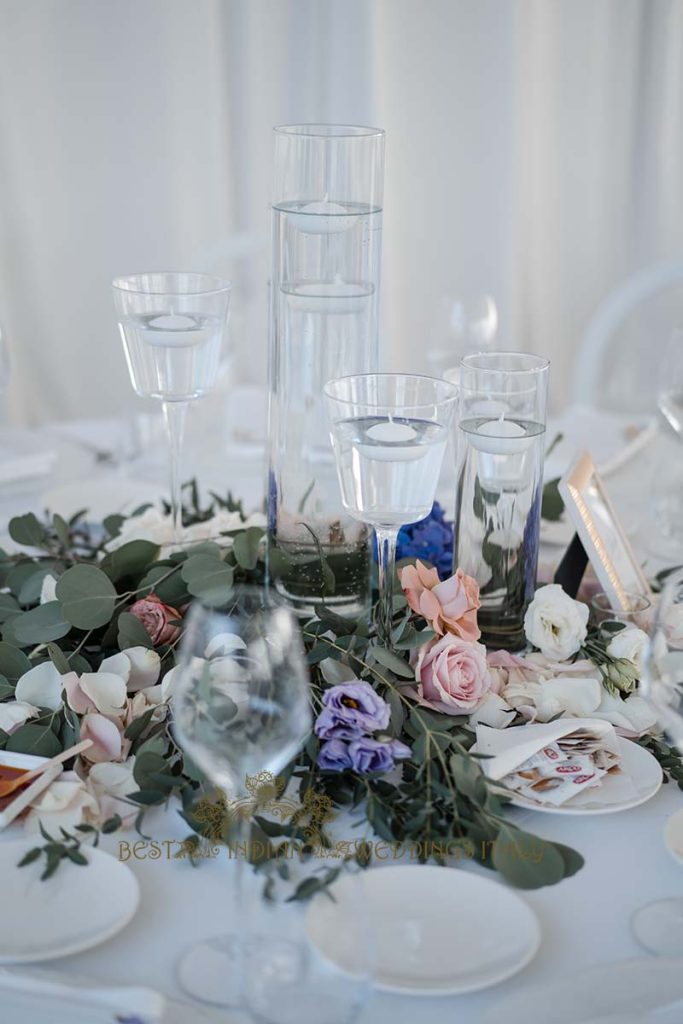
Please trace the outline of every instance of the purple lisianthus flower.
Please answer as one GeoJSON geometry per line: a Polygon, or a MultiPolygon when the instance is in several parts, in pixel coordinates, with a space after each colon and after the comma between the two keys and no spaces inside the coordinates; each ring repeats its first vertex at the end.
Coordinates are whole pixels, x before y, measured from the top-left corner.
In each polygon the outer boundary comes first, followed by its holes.
{"type": "Polygon", "coordinates": [[[419,522],[402,527],[398,535],[396,559],[419,559],[434,565],[437,569],[441,580],[445,579],[453,573],[453,558],[454,536],[453,523],[446,520],[444,512],[439,503],[435,502],[429,515],[419,522]]]}
{"type": "Polygon", "coordinates": [[[333,686],[326,690],[322,698],[324,707],[317,719],[314,728],[316,735],[323,739],[360,739],[364,734],[387,728],[390,718],[390,708],[386,701],[378,695],[368,682],[355,680],[333,686]]]}
{"type": "Polygon", "coordinates": [[[325,770],[338,771],[342,771],[351,767],[352,763],[348,745],[343,739],[330,739],[321,745],[317,759],[319,767],[325,770]]]}
{"type": "Polygon", "coordinates": [[[411,752],[409,747],[397,740],[383,741],[376,740],[369,737],[361,737],[360,739],[352,740],[348,746],[352,769],[357,772],[363,774],[374,772],[383,772],[391,770],[395,765],[395,761],[404,758],[409,757],[411,752]]]}

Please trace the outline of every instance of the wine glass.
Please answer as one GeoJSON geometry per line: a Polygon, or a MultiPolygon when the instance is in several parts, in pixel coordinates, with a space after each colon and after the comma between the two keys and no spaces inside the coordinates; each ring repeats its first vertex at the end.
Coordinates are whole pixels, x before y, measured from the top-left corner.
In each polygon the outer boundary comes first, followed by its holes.
{"type": "Polygon", "coordinates": [[[9,380],[10,371],[9,352],[4,329],[0,323],[0,394],[4,392],[9,380]]]}
{"type": "MultiPolygon", "coordinates": [[[[219,790],[230,797],[233,806],[245,794],[246,780],[267,771],[274,777],[291,761],[310,734],[311,718],[308,675],[298,624],[289,609],[273,602],[260,588],[237,588],[223,611],[195,604],[188,616],[172,688],[175,736],[191,760],[219,790]]],[[[207,940],[190,949],[181,960],[179,970],[181,985],[194,996],[224,1005],[238,1005],[241,998],[242,936],[237,933],[207,940]]],[[[235,921],[243,916],[241,856],[235,857],[235,921]]],[[[239,851],[241,819],[237,814],[235,848],[239,851]]]]}
{"type": "Polygon", "coordinates": [[[677,329],[673,333],[664,351],[660,369],[657,397],[658,406],[663,419],[668,428],[665,434],[679,442],[665,445],[658,463],[654,468],[651,501],[652,513],[657,526],[662,548],[666,548],[668,554],[677,557],[683,548],[683,453],[680,446],[683,441],[683,329],[677,329]]]}
{"type": "MultiPolygon", "coordinates": [[[[649,703],[657,715],[658,722],[671,745],[683,754],[683,570],[678,570],[668,576],[661,594],[650,636],[650,643],[642,671],[641,694],[649,703]]],[[[650,952],[660,955],[676,956],[683,954],[683,898],[670,898],[653,902],[639,909],[632,918],[632,928],[639,943],[650,952]]]]}
{"type": "Polygon", "coordinates": [[[204,396],[214,388],[219,368],[229,307],[231,283],[201,273],[146,273],[116,278],[113,282],[113,291],[125,356],[133,388],[138,395],[161,400],[169,439],[171,463],[171,504],[175,543],[182,541],[182,513],[180,463],[188,403],[204,396]]]}
{"type": "Polygon", "coordinates": [[[378,549],[379,587],[378,632],[382,642],[390,647],[393,612],[393,582],[397,533],[401,526],[419,521],[427,516],[432,508],[444,453],[452,424],[458,392],[456,387],[447,381],[429,377],[403,374],[366,374],[339,378],[329,382],[324,388],[343,506],[351,516],[374,527],[378,549]]]}
{"type": "Polygon", "coordinates": [[[443,376],[446,371],[457,372],[460,360],[469,354],[494,350],[498,326],[498,312],[494,298],[488,294],[469,294],[456,297],[444,296],[438,304],[434,323],[430,333],[430,342],[427,358],[430,372],[435,376],[443,376]]]}

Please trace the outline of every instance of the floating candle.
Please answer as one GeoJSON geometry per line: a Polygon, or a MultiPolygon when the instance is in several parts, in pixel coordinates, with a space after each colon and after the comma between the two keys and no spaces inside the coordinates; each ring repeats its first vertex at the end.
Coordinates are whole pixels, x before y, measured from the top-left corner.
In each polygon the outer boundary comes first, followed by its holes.
{"type": "Polygon", "coordinates": [[[528,435],[524,427],[512,421],[500,419],[483,422],[470,437],[470,443],[480,451],[490,454],[498,455],[519,454],[527,449],[532,439],[528,435]]]}
{"type": "Polygon", "coordinates": [[[403,443],[413,440],[416,436],[416,432],[410,425],[396,422],[388,419],[387,421],[375,424],[367,430],[367,437],[382,443],[403,443]]]}
{"type": "Polygon", "coordinates": [[[290,215],[290,221],[301,232],[307,234],[327,234],[344,232],[351,229],[356,223],[358,218],[349,212],[347,206],[329,200],[326,194],[323,199],[310,202],[302,206],[295,212],[290,215]]]}

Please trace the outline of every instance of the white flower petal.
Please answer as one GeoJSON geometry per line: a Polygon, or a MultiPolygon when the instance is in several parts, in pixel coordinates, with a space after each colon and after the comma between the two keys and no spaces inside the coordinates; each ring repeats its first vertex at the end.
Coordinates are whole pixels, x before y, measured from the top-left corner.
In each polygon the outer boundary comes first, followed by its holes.
{"type": "Polygon", "coordinates": [[[98,671],[97,673],[85,673],[80,676],[79,684],[82,691],[95,705],[98,711],[108,717],[116,717],[123,709],[126,703],[126,683],[120,676],[107,672],[98,671]]]}
{"type": "Polygon", "coordinates": [[[469,717],[469,723],[472,728],[480,724],[499,729],[504,728],[512,722],[516,714],[515,709],[511,708],[503,698],[496,694],[489,692],[484,701],[469,717]]]}
{"type": "Polygon", "coordinates": [[[60,826],[68,830],[87,820],[96,819],[99,810],[97,799],[71,771],[51,783],[49,787],[37,796],[25,821],[25,828],[32,833],[38,832],[40,824],[51,834],[59,834],[60,826]]]}
{"type": "Polygon", "coordinates": [[[649,705],[644,699],[634,695],[625,700],[603,690],[601,702],[597,710],[593,712],[591,717],[602,719],[610,722],[614,727],[630,736],[639,736],[653,728],[656,724],[656,717],[649,705]]]}
{"type": "Polygon", "coordinates": [[[99,672],[113,673],[128,683],[131,670],[131,662],[123,651],[104,659],[100,665],[99,672]]]}
{"type": "Polygon", "coordinates": [[[158,652],[143,646],[137,646],[126,649],[123,653],[130,663],[130,674],[128,678],[128,688],[130,692],[153,686],[158,680],[161,668],[161,660],[158,652]]]}
{"type": "Polygon", "coordinates": [[[56,599],[56,586],[57,580],[53,575],[47,574],[43,579],[42,583],[39,603],[42,604],[52,601],[56,599]]]}
{"type": "Polygon", "coordinates": [[[60,674],[51,661],[47,661],[29,670],[18,680],[15,691],[15,698],[19,701],[23,701],[38,707],[53,710],[58,709],[62,703],[62,682],[60,674]]]}
{"type": "Polygon", "coordinates": [[[0,703],[0,729],[7,733],[11,733],[17,728],[22,725],[29,719],[39,714],[39,708],[23,701],[17,701],[13,701],[0,703]]]}
{"type": "Polygon", "coordinates": [[[242,651],[247,649],[246,642],[237,634],[224,632],[214,635],[206,646],[205,653],[205,658],[212,658],[221,655],[225,656],[237,651],[242,651]]]}

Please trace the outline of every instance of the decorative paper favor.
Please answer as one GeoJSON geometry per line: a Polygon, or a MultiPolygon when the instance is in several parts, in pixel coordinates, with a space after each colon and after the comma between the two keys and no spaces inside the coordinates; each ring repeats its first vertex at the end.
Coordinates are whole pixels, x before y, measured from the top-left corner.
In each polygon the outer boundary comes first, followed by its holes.
{"type": "Polygon", "coordinates": [[[610,723],[592,719],[563,719],[552,723],[527,725],[500,730],[482,726],[477,727],[476,752],[490,756],[490,760],[483,760],[483,769],[489,777],[502,781],[521,796],[539,803],[559,806],[572,799],[573,806],[626,800],[637,794],[632,780],[622,769],[617,735],[610,723]],[[601,787],[607,776],[610,780],[609,794],[602,794],[601,787]]]}

